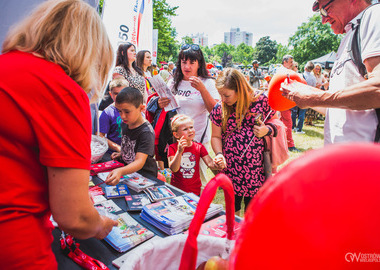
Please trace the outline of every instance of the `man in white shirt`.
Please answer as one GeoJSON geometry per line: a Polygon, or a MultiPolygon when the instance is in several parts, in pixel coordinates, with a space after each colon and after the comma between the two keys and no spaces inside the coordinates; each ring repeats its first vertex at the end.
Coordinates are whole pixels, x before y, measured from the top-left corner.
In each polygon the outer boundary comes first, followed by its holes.
{"type": "Polygon", "coordinates": [[[374,141],[378,121],[374,108],[380,108],[380,4],[371,5],[371,0],[319,0],[314,3],[312,11],[320,11],[322,18],[322,23],[329,23],[335,34],[347,34],[342,40],[337,53],[337,59],[331,72],[330,87],[329,91],[323,91],[295,82],[288,84],[283,84],[283,95],[296,102],[299,107],[325,107],[319,112],[326,111],[325,132],[325,144],[354,141],[374,141]],[[360,19],[359,33],[361,42],[360,49],[362,61],[368,72],[367,80],[360,74],[358,68],[352,60],[349,51],[351,38],[358,23],[360,19]]]}

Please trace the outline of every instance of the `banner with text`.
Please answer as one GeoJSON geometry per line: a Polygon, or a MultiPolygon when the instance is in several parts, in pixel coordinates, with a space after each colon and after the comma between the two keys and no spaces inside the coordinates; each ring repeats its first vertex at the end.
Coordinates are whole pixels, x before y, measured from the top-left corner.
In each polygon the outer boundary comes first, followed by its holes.
{"type": "Polygon", "coordinates": [[[130,42],[136,46],[137,50],[147,50],[152,51],[153,12],[153,5],[152,0],[135,0],[131,1],[121,0],[105,0],[103,5],[102,18],[104,23],[112,45],[115,53],[120,44],[130,42]]]}

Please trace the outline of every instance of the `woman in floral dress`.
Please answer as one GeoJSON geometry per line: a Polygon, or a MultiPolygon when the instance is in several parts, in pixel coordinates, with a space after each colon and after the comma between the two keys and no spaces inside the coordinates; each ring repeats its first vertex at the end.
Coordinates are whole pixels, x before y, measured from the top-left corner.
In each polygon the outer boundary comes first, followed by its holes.
{"type": "Polygon", "coordinates": [[[129,82],[130,86],[135,88],[139,90],[143,95],[144,105],[147,101],[148,95],[146,88],[146,85],[143,71],[137,66],[136,61],[136,50],[135,46],[131,43],[127,43],[123,44],[120,44],[118,48],[116,60],[116,66],[113,72],[113,79],[122,76],[129,82]]]}

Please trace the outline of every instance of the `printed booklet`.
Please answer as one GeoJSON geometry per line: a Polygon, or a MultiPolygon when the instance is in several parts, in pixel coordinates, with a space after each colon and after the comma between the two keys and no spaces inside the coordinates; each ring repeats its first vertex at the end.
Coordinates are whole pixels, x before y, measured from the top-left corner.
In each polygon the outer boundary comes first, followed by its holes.
{"type": "Polygon", "coordinates": [[[116,198],[123,197],[127,195],[130,195],[127,185],[123,184],[119,184],[115,186],[106,186],[105,189],[105,194],[108,199],[112,198],[116,198]]]}
{"type": "Polygon", "coordinates": [[[153,237],[154,233],[150,231],[135,220],[126,212],[119,215],[117,220],[118,222],[118,226],[113,228],[111,232],[106,236],[105,241],[107,242],[116,250],[120,252],[124,252],[145,241],[153,237]]]}
{"type": "Polygon", "coordinates": [[[138,173],[131,173],[133,174],[124,175],[120,180],[120,182],[122,182],[128,186],[130,188],[137,192],[141,192],[142,191],[148,187],[153,186],[156,184],[156,181],[151,180],[143,176],[138,173]]]}
{"type": "Polygon", "coordinates": [[[95,175],[101,172],[110,171],[116,168],[125,166],[124,164],[117,161],[112,160],[110,161],[100,163],[92,164],[90,167],[90,175],[94,176],[95,175]]]}
{"type": "Polygon", "coordinates": [[[176,196],[169,187],[165,186],[166,185],[162,185],[160,186],[155,186],[146,188],[144,191],[152,202],[157,202],[162,200],[169,199],[176,197],[176,196]]]}
{"type": "MultiPolygon", "coordinates": [[[[199,197],[192,193],[186,193],[186,194],[170,199],[168,199],[155,203],[144,206],[141,213],[141,218],[150,223],[161,230],[170,235],[180,233],[188,228],[193,217],[197,206],[199,201],[199,197]]],[[[206,219],[208,219],[215,215],[219,213],[223,210],[223,206],[219,204],[211,204],[208,210],[206,215],[206,219]]]]}
{"type": "Polygon", "coordinates": [[[105,201],[101,201],[101,202],[94,205],[95,208],[104,210],[109,213],[114,213],[118,212],[122,210],[119,206],[117,206],[115,202],[111,200],[107,200],[105,201]]]}
{"type": "Polygon", "coordinates": [[[143,207],[144,206],[151,203],[150,199],[149,198],[145,193],[140,193],[142,194],[124,196],[128,206],[128,211],[141,211],[143,207]]]}
{"type": "MultiPolygon", "coordinates": [[[[212,236],[216,237],[223,238],[227,237],[226,215],[221,215],[204,223],[201,227],[199,233],[199,235],[203,235],[212,236]]],[[[235,219],[234,228],[234,240],[242,224],[238,222],[235,219]]],[[[189,232],[187,231],[183,233],[187,234],[189,232]]]]}

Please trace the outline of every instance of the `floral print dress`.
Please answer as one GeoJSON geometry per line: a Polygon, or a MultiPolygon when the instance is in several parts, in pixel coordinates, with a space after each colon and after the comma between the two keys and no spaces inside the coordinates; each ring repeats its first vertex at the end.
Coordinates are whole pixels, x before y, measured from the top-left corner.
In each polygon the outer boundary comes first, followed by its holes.
{"type": "Polygon", "coordinates": [[[128,74],[125,68],[121,66],[116,66],[113,72],[113,73],[117,73],[123,75],[130,85],[130,87],[133,87],[137,89],[141,92],[143,96],[144,104],[146,104],[148,96],[148,94],[146,88],[145,78],[132,69],[130,74],[128,74]]]}
{"type": "MultiPolygon", "coordinates": [[[[248,145],[254,135],[253,131],[254,125],[254,119],[260,112],[264,121],[269,113],[268,121],[276,112],[269,107],[267,96],[261,95],[256,101],[252,103],[246,116],[242,122],[241,128],[237,130],[236,117],[235,112],[231,114],[227,122],[226,132],[222,132],[223,154],[226,160],[227,168],[222,172],[232,179],[235,195],[247,197],[252,197],[256,194],[258,190],[263,184],[265,179],[263,164],[264,139],[255,137],[249,146],[248,145]],[[248,146],[248,148],[243,157],[240,157],[248,146]]],[[[222,107],[219,102],[213,109],[210,114],[211,121],[217,126],[222,126],[222,107]]]]}

